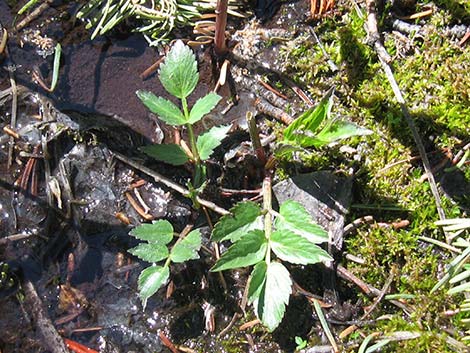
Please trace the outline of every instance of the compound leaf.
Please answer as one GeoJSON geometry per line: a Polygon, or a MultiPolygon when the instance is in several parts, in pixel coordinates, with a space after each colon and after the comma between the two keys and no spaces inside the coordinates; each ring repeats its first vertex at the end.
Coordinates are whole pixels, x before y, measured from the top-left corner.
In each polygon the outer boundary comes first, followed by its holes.
{"type": "Polygon", "coordinates": [[[276,262],[272,262],[268,264],[266,272],[266,279],[263,286],[262,285],[258,299],[255,299],[253,303],[256,315],[267,328],[272,331],[280,324],[285,312],[285,308],[288,304],[291,291],[292,282],[288,270],[280,263],[276,262]]]}
{"type": "Polygon", "coordinates": [[[153,263],[163,260],[169,256],[168,248],[164,245],[160,244],[146,243],[142,243],[133,248],[128,250],[128,252],[142,260],[153,263]]]}
{"type": "Polygon", "coordinates": [[[162,244],[164,245],[169,243],[173,238],[173,227],[169,221],[165,220],[152,221],[154,222],[151,224],[143,224],[131,230],[129,234],[133,236],[138,239],[148,241],[149,243],[162,244]]]}
{"type": "Polygon", "coordinates": [[[188,155],[185,152],[179,145],[175,144],[155,144],[147,146],[141,148],[142,151],[151,157],[157,160],[173,165],[177,166],[185,164],[189,159],[188,155]]]}
{"type": "Polygon", "coordinates": [[[278,230],[287,230],[302,236],[313,243],[321,243],[328,240],[328,236],[327,232],[314,222],[309,214],[301,204],[295,201],[289,200],[280,205],[280,216],[276,218],[275,225],[278,230]]]}
{"type": "Polygon", "coordinates": [[[267,247],[267,240],[262,230],[253,230],[249,232],[242,238],[233,244],[221,257],[211,269],[212,272],[248,266],[258,263],[265,258],[267,247]]]}
{"type": "Polygon", "coordinates": [[[332,261],[333,260],[328,253],[317,245],[309,241],[303,237],[287,230],[277,231],[272,233],[270,245],[273,251],[281,260],[296,264],[312,264],[320,262],[332,261]]]}
{"type": "Polygon", "coordinates": [[[196,86],[199,79],[199,74],[197,70],[197,63],[193,51],[180,40],[177,40],[167,55],[164,62],[160,65],[159,76],[161,82],[165,89],[172,95],[181,99],[185,98],[191,94],[196,86]]]}
{"type": "Polygon", "coordinates": [[[197,100],[193,106],[190,112],[190,116],[189,121],[190,124],[194,124],[200,120],[214,108],[218,103],[222,97],[212,91],[205,96],[197,100]]]}
{"type": "Polygon", "coordinates": [[[254,301],[258,299],[265,284],[266,278],[267,265],[265,261],[262,261],[257,264],[254,267],[249,279],[248,297],[248,301],[251,305],[254,301]]]}
{"type": "Polygon", "coordinates": [[[138,90],[136,93],[138,97],[148,109],[157,115],[162,120],[166,123],[170,125],[177,126],[182,125],[188,123],[180,109],[172,102],[164,98],[155,96],[154,94],[148,91],[138,90]]]}
{"type": "Polygon", "coordinates": [[[169,277],[169,266],[150,266],[143,270],[139,276],[138,283],[139,295],[142,301],[143,307],[145,309],[148,298],[157,292],[160,287],[165,284],[169,277]]]}
{"type": "Polygon", "coordinates": [[[215,226],[212,235],[212,240],[217,241],[230,240],[234,242],[243,237],[248,232],[253,229],[262,229],[261,209],[255,202],[248,201],[238,203],[230,209],[231,214],[223,216],[215,226]]]}
{"type": "Polygon", "coordinates": [[[201,235],[199,229],[196,229],[187,234],[185,238],[178,243],[175,244],[171,251],[170,256],[171,261],[177,263],[181,263],[193,259],[198,259],[199,257],[198,252],[201,246],[201,235]]]}
{"type": "Polygon", "coordinates": [[[197,140],[197,147],[201,160],[207,160],[213,152],[216,147],[218,147],[226,136],[232,125],[226,126],[215,126],[205,133],[199,136],[197,140]]]}

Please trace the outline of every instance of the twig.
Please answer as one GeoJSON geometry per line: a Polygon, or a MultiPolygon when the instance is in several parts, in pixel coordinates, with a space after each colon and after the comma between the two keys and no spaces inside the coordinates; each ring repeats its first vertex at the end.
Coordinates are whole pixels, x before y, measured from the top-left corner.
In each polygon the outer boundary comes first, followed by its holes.
{"type": "MultiPolygon", "coordinates": [[[[127,157],[117,152],[112,152],[115,158],[128,165],[150,176],[157,182],[161,183],[170,188],[178,192],[182,195],[186,197],[190,197],[190,191],[182,186],[178,184],[158,173],[146,167],[139,163],[134,161],[127,157]]],[[[210,201],[201,198],[197,195],[196,199],[198,203],[221,215],[231,214],[230,212],[210,201]]]]}
{"type": "Polygon", "coordinates": [[[30,22],[34,20],[40,16],[42,12],[46,10],[53,1],[54,0],[46,0],[20,22],[13,28],[17,31],[18,31],[22,29],[27,26],[30,22]]]}
{"type": "MultiPolygon", "coordinates": [[[[341,265],[337,265],[337,272],[338,276],[346,280],[351,282],[359,287],[367,296],[372,297],[376,297],[380,295],[381,291],[378,289],[366,283],[354,275],[341,265]]],[[[412,311],[403,303],[397,300],[391,299],[389,302],[403,310],[408,314],[412,311]]]]}
{"type": "Polygon", "coordinates": [[[233,327],[235,323],[241,316],[241,314],[237,313],[235,313],[232,318],[228,325],[216,336],[218,337],[222,337],[233,327]]]}
{"type": "Polygon", "coordinates": [[[254,104],[256,109],[261,113],[271,116],[280,121],[286,125],[289,125],[294,119],[288,114],[285,111],[274,106],[266,100],[262,98],[257,98],[254,104]]]}
{"type": "Polygon", "coordinates": [[[441,200],[426,152],[420,136],[406,104],[406,103],[389,64],[391,60],[390,56],[381,42],[380,37],[378,32],[376,10],[376,4],[375,0],[366,0],[368,16],[367,19],[367,25],[369,36],[376,51],[380,62],[393,91],[396,99],[399,104],[406,121],[411,131],[423,163],[430,185],[431,191],[435,199],[438,215],[441,220],[445,219],[446,217],[441,204],[441,200]]]}
{"type": "Polygon", "coordinates": [[[16,233],[18,234],[14,234],[0,238],[0,245],[3,245],[8,243],[11,242],[22,240],[30,237],[36,234],[32,233],[16,233]]]}
{"type": "Polygon", "coordinates": [[[160,339],[163,344],[173,353],[179,353],[179,351],[176,347],[167,337],[162,330],[161,332],[160,330],[159,335],[160,339]]]}
{"type": "Polygon", "coordinates": [[[226,54],[228,50],[226,45],[225,36],[225,32],[226,28],[227,20],[228,0],[217,0],[217,6],[215,12],[217,16],[216,17],[215,35],[214,42],[214,49],[216,54],[220,56],[226,54]]]}
{"type": "Polygon", "coordinates": [[[3,54],[4,49],[6,48],[6,44],[8,39],[8,33],[6,29],[4,27],[2,30],[2,34],[0,42],[0,55],[3,54]]]}
{"type": "Polygon", "coordinates": [[[165,56],[163,56],[160,58],[153,64],[141,73],[140,76],[141,79],[144,80],[146,79],[156,71],[165,58],[165,56]]]}
{"type": "Polygon", "coordinates": [[[311,32],[316,42],[320,48],[324,57],[327,59],[327,62],[332,72],[336,72],[339,70],[337,66],[331,59],[326,51],[324,47],[313,28],[310,28],[310,32],[311,32]]]}
{"type": "MultiPolygon", "coordinates": [[[[12,103],[11,118],[10,125],[12,129],[16,129],[17,112],[18,96],[18,92],[16,82],[13,72],[14,71],[8,70],[9,74],[11,88],[12,98],[12,103]]],[[[13,153],[14,137],[10,136],[8,149],[8,153],[7,168],[11,167],[13,159],[13,153]]]]}
{"type": "Polygon", "coordinates": [[[42,337],[43,341],[47,348],[49,350],[53,353],[69,353],[62,339],[58,333],[47,315],[47,311],[44,309],[43,304],[33,284],[28,279],[24,279],[23,286],[26,304],[29,309],[28,311],[32,316],[35,326],[42,337]]]}
{"type": "Polygon", "coordinates": [[[388,278],[387,279],[379,294],[372,305],[369,308],[361,317],[360,320],[363,320],[367,318],[382,300],[387,292],[392,282],[395,275],[396,270],[395,267],[393,267],[388,278]]]}

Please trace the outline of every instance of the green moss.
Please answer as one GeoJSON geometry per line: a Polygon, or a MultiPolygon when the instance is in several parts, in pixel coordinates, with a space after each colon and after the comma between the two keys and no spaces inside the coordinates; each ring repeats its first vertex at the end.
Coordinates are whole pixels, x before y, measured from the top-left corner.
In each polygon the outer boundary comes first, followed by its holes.
{"type": "MultiPolygon", "coordinates": [[[[421,333],[420,338],[388,344],[383,352],[452,352],[443,335],[443,327],[464,331],[466,327],[460,316],[448,317],[442,313],[457,307],[458,299],[447,295],[445,290],[430,294],[450,256],[445,251],[418,239],[423,236],[444,240],[442,232],[433,225],[438,218],[435,202],[428,182],[420,180],[424,172],[413,137],[386,77],[373,51],[365,42],[364,20],[351,9],[343,12],[340,24],[329,18],[316,25],[315,29],[328,55],[341,70],[332,72],[322,51],[309,36],[298,36],[294,43],[283,48],[286,70],[317,100],[323,95],[326,89],[334,85],[337,91],[332,114],[346,118],[375,131],[374,135],[345,142],[359,150],[354,163],[329,148],[301,158],[298,162],[288,161],[280,165],[280,173],[286,176],[310,170],[351,168],[355,170],[354,201],[355,206],[351,209],[350,220],[371,214],[377,222],[391,222],[407,218],[411,223],[406,228],[398,230],[367,225],[345,239],[345,250],[364,259],[365,265],[345,263],[348,269],[367,282],[378,288],[382,287],[394,267],[399,270],[391,285],[391,293],[413,294],[416,298],[407,302],[412,311],[409,316],[387,303],[376,314],[392,313],[391,320],[378,321],[378,326],[363,328],[362,334],[377,332],[417,331],[421,333]]],[[[464,0],[438,1],[436,10],[431,17],[419,20],[425,34],[418,36],[409,35],[406,51],[393,33],[385,33],[385,45],[393,57],[392,66],[396,80],[404,95],[409,109],[433,166],[444,160],[447,149],[456,154],[468,140],[470,133],[470,45],[459,47],[456,40],[442,35],[446,27],[455,24],[457,19],[465,20],[470,15],[470,2],[464,0]]],[[[449,217],[461,216],[462,212],[455,200],[442,197],[443,209],[449,217]]],[[[462,169],[468,181],[470,177],[470,168],[464,165],[462,169]]],[[[417,10],[426,4],[419,2],[417,10]]]]}

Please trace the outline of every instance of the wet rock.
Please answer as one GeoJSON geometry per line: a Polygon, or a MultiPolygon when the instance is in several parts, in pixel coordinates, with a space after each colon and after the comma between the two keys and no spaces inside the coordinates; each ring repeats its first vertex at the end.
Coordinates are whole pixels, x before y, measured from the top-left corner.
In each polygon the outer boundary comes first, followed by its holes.
{"type": "Polygon", "coordinates": [[[351,200],[351,195],[352,179],[338,176],[328,171],[320,171],[307,174],[302,174],[288,179],[273,186],[273,191],[280,204],[288,200],[293,200],[301,203],[312,216],[314,220],[328,231],[330,239],[330,246],[335,254],[342,249],[343,239],[344,218],[347,213],[351,200]]]}

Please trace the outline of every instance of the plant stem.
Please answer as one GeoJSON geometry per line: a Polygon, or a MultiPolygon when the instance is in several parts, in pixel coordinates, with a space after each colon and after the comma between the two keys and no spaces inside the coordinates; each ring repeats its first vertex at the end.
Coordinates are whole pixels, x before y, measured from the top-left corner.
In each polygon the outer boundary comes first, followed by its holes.
{"type": "Polygon", "coordinates": [[[225,55],[228,50],[226,44],[225,37],[225,33],[227,21],[228,0],[218,0],[216,9],[215,14],[216,12],[216,21],[215,32],[214,45],[215,53],[220,56],[225,55]]]}
{"type": "MultiPolygon", "coordinates": [[[[187,122],[186,126],[188,133],[190,148],[193,155],[194,160],[195,168],[193,179],[193,185],[196,189],[200,187],[204,181],[205,175],[204,167],[201,162],[198,150],[195,136],[192,124],[188,123],[187,122]]],[[[189,120],[189,114],[187,102],[186,97],[181,99],[182,102],[183,112],[185,116],[186,120],[189,120]]]]}
{"type": "Polygon", "coordinates": [[[267,264],[271,263],[270,262],[270,253],[271,251],[270,246],[270,242],[269,242],[272,231],[272,203],[271,182],[271,178],[272,177],[268,176],[264,178],[262,189],[263,189],[263,210],[267,211],[264,217],[264,227],[265,235],[268,240],[268,244],[266,252],[266,256],[265,259],[267,264]]]}

